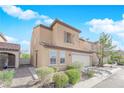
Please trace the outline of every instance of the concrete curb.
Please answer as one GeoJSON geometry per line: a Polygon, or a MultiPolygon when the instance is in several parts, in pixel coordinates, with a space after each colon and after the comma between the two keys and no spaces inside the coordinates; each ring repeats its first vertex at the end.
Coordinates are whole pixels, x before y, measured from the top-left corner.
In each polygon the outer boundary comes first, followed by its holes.
{"type": "Polygon", "coordinates": [[[117,68],[115,69],[111,71],[110,70],[111,75],[105,76],[94,77],[84,81],[82,81],[73,86],[73,88],[92,88],[93,87],[104,80],[110,77],[118,71],[122,69],[121,68],[117,68]]]}
{"type": "Polygon", "coordinates": [[[29,67],[29,70],[34,80],[38,80],[38,77],[34,68],[33,67],[29,67]]]}

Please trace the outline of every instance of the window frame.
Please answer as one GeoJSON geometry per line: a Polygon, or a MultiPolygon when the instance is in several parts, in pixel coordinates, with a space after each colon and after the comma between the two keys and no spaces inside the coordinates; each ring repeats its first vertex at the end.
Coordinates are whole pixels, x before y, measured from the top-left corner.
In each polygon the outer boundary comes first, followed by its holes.
{"type": "Polygon", "coordinates": [[[72,43],[72,34],[68,32],[64,32],[64,42],[67,43],[72,43]]]}
{"type": "Polygon", "coordinates": [[[49,51],[49,62],[50,60],[49,64],[52,65],[56,65],[57,61],[57,50],[52,49],[52,50],[49,51]],[[55,54],[54,55],[54,53],[55,53],[55,54]]]}
{"type": "Polygon", "coordinates": [[[64,51],[60,51],[60,64],[65,64],[66,52],[64,51]],[[61,62],[61,60],[63,60],[64,58],[64,62],[61,62]],[[64,54],[63,55],[63,53],[64,53],[64,54]]]}

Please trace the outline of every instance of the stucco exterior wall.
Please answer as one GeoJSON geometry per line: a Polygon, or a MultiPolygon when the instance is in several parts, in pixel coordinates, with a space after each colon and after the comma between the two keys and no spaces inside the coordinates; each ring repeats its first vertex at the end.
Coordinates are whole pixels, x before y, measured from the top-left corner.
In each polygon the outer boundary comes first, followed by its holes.
{"type": "Polygon", "coordinates": [[[72,56],[72,51],[63,50],[59,49],[45,48],[41,47],[43,48],[40,48],[40,51],[38,51],[38,67],[45,66],[53,66],[60,68],[62,70],[66,68],[66,66],[72,63],[72,58],[71,54],[72,56]],[[51,50],[56,50],[57,54],[56,60],[56,64],[52,65],[54,64],[51,65],[50,62],[50,55],[49,54],[51,50]],[[60,51],[65,51],[65,63],[63,64],[60,63],[60,51]]]}
{"type": "Polygon", "coordinates": [[[71,29],[59,24],[60,23],[56,23],[54,27],[53,26],[53,31],[52,35],[53,39],[52,41],[53,45],[64,47],[72,48],[77,49],[78,49],[79,43],[78,39],[79,41],[79,33],[71,29]],[[64,40],[64,32],[68,32],[72,34],[72,40],[73,38],[72,43],[65,43],[64,40]]]}
{"type": "MultiPolygon", "coordinates": [[[[47,48],[42,45],[42,42],[47,43],[51,45],[59,46],[62,47],[76,49],[81,50],[90,51],[94,48],[92,48],[92,44],[89,42],[80,40],[79,37],[79,35],[80,33],[72,29],[58,23],[57,23],[51,28],[53,29],[44,28],[46,27],[39,26],[34,29],[33,30],[31,44],[31,64],[35,66],[36,68],[36,58],[37,60],[37,67],[46,66],[50,66],[50,62],[49,51],[53,48],[47,48]],[[72,34],[73,38],[72,36],[72,43],[65,43],[64,40],[64,32],[68,32],[72,34]],[[36,50],[37,52],[37,59],[36,56],[36,50]]],[[[57,63],[53,66],[56,66],[60,68],[61,69],[65,68],[67,65],[72,63],[72,52],[75,52],[73,51],[67,50],[63,50],[66,54],[66,58],[64,59],[66,59],[64,64],[60,64],[60,56],[59,54],[61,50],[62,52],[62,49],[56,49],[58,48],[54,49],[57,50],[57,63]]],[[[94,59],[94,61],[97,60],[92,58],[95,57],[91,54],[88,54],[90,57],[91,59],[91,63],[94,59]]]]}
{"type": "Polygon", "coordinates": [[[92,63],[94,66],[98,65],[99,60],[96,53],[93,53],[92,56],[93,56],[92,59],[92,63]]]}
{"type": "Polygon", "coordinates": [[[31,46],[30,44],[31,48],[30,52],[31,56],[31,64],[35,66],[36,62],[36,51],[40,50],[39,49],[39,44],[40,40],[39,42],[40,38],[40,29],[42,28],[38,27],[34,29],[33,29],[31,41],[31,46]]]}
{"type": "Polygon", "coordinates": [[[87,42],[88,41],[79,40],[79,48],[80,50],[84,50],[91,51],[92,50],[92,46],[91,43],[87,42]]]}
{"type": "Polygon", "coordinates": [[[41,27],[39,33],[40,31],[40,42],[44,42],[50,44],[52,44],[52,31],[48,29],[41,27]]]}

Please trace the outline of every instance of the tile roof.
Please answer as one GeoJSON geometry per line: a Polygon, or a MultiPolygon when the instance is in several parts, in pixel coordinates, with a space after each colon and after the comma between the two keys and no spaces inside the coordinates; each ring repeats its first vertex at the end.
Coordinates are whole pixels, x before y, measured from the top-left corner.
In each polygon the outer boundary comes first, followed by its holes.
{"type": "Polygon", "coordinates": [[[7,50],[20,51],[20,45],[18,44],[8,43],[4,42],[0,42],[0,50],[7,50]]]}
{"type": "Polygon", "coordinates": [[[41,42],[40,44],[46,47],[59,49],[68,50],[72,51],[77,52],[89,53],[93,53],[95,52],[91,50],[89,51],[76,49],[64,47],[53,45],[47,44],[49,43],[41,42]]]}

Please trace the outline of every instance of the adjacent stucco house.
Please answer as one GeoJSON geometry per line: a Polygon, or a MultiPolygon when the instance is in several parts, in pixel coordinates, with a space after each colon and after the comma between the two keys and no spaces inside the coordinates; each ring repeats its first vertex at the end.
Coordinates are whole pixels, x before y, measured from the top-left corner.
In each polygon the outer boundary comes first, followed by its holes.
{"type": "Polygon", "coordinates": [[[11,43],[8,43],[6,38],[5,38],[3,34],[0,33],[0,69],[2,69],[5,63],[9,65],[7,66],[10,67],[18,68],[19,66],[20,51],[20,45],[11,43]]]}
{"type": "Polygon", "coordinates": [[[50,27],[48,27],[44,25],[41,24],[33,28],[31,43],[31,64],[36,67],[49,66],[56,66],[60,68],[61,69],[63,69],[68,65],[74,62],[80,62],[85,66],[89,66],[93,65],[94,61],[95,63],[97,59],[96,57],[95,59],[96,55],[94,51],[95,47],[96,44],[94,42],[90,42],[86,40],[79,38],[79,35],[81,31],[59,20],[55,20],[50,27]]]}

